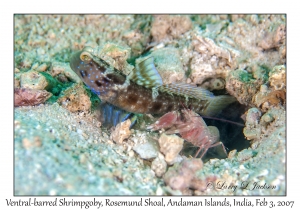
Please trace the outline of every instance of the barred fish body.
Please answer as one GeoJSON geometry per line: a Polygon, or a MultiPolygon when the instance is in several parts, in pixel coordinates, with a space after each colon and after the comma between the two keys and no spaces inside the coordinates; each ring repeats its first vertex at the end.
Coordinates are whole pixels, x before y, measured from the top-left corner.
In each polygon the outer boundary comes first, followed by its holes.
{"type": "Polygon", "coordinates": [[[214,115],[229,104],[235,101],[235,98],[226,95],[222,96],[215,96],[210,92],[204,89],[186,84],[174,84],[164,85],[160,76],[154,65],[151,57],[147,58],[140,62],[130,75],[125,75],[121,72],[109,66],[106,62],[95,55],[92,48],[86,47],[85,49],[72,55],[70,62],[71,67],[79,76],[82,80],[93,92],[97,94],[102,101],[106,102],[132,113],[144,113],[157,114],[161,115],[174,110],[179,110],[185,106],[200,114],[208,116],[214,115]]]}

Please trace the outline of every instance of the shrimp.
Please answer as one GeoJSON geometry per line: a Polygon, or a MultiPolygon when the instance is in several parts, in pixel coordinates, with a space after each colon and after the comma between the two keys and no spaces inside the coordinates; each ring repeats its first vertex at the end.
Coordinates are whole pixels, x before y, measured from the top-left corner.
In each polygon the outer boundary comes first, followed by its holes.
{"type": "Polygon", "coordinates": [[[219,133],[216,127],[212,126],[207,126],[202,117],[193,111],[189,109],[182,109],[181,113],[177,111],[169,112],[164,115],[157,121],[153,124],[147,127],[148,129],[154,130],[160,130],[162,129],[166,131],[166,134],[173,134],[178,133],[187,141],[191,143],[199,148],[195,155],[196,158],[199,154],[201,152],[200,158],[202,158],[206,153],[208,149],[220,145],[222,145],[224,151],[227,156],[226,149],[221,141],[219,141],[219,133]]]}

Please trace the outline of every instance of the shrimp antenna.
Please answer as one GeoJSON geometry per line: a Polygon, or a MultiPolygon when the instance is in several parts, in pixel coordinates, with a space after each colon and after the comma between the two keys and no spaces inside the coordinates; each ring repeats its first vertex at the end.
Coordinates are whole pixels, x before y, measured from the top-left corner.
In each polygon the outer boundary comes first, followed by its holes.
{"type": "Polygon", "coordinates": [[[211,117],[207,116],[198,116],[200,117],[208,119],[218,120],[224,122],[230,123],[243,127],[246,125],[243,124],[228,120],[220,118],[211,117]]]}

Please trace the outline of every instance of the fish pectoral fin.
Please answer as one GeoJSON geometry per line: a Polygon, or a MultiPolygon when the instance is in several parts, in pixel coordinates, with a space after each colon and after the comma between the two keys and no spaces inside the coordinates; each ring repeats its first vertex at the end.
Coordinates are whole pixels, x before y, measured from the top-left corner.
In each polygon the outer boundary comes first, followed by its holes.
{"type": "Polygon", "coordinates": [[[226,107],[230,104],[236,101],[236,98],[232,97],[234,96],[226,95],[222,95],[218,96],[215,96],[208,99],[208,103],[209,103],[207,107],[203,112],[202,114],[205,116],[214,116],[216,115],[226,107]]]}
{"type": "Polygon", "coordinates": [[[162,79],[160,75],[155,67],[153,60],[153,57],[148,57],[136,65],[136,68],[132,70],[132,71],[129,75],[129,79],[133,81],[139,85],[143,86],[147,88],[151,88],[160,86],[163,84],[162,79]]]}

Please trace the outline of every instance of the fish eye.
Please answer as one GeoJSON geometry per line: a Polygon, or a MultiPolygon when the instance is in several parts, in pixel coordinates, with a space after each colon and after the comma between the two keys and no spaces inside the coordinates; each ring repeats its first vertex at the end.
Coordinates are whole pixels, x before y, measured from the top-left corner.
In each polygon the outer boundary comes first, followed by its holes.
{"type": "Polygon", "coordinates": [[[80,55],[80,59],[83,61],[88,61],[92,60],[92,57],[90,53],[88,52],[82,52],[80,55]]]}

